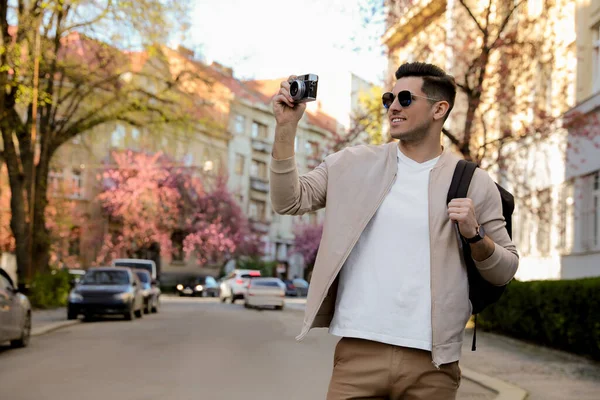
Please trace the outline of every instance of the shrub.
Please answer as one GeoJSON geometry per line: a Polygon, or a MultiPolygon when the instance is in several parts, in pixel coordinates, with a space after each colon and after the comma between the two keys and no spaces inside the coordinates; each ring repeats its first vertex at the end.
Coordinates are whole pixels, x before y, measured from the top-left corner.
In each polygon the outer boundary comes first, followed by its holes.
{"type": "Polygon", "coordinates": [[[50,308],[66,306],[71,286],[70,285],[71,278],[69,272],[62,270],[53,270],[46,273],[37,273],[34,277],[31,284],[28,296],[33,307],[36,308],[50,308]]]}
{"type": "Polygon", "coordinates": [[[586,278],[573,280],[520,282],[515,280],[510,283],[499,301],[482,312],[478,317],[478,323],[483,329],[500,332],[514,337],[532,341],[539,344],[589,356],[600,360],[600,278],[586,278]]]}

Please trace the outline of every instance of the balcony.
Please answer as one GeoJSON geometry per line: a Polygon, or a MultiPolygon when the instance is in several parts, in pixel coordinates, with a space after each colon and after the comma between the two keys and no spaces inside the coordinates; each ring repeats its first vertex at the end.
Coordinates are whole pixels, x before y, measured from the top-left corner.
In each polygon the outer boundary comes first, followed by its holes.
{"type": "Polygon", "coordinates": [[[251,177],[250,180],[250,188],[257,191],[267,193],[269,192],[269,184],[267,180],[265,179],[260,178],[256,177],[251,177]]]}
{"type": "Polygon", "coordinates": [[[251,229],[256,232],[263,233],[268,233],[270,229],[270,225],[267,222],[263,221],[256,220],[252,218],[250,218],[251,229]]]}
{"type": "Polygon", "coordinates": [[[268,143],[259,139],[252,139],[252,150],[260,152],[269,153],[271,149],[271,145],[268,143]]]}
{"type": "Polygon", "coordinates": [[[386,31],[383,36],[383,43],[390,49],[400,46],[407,40],[418,32],[432,23],[435,18],[441,15],[445,12],[447,4],[447,0],[418,0],[411,2],[396,0],[390,2],[386,23],[386,31]]]}

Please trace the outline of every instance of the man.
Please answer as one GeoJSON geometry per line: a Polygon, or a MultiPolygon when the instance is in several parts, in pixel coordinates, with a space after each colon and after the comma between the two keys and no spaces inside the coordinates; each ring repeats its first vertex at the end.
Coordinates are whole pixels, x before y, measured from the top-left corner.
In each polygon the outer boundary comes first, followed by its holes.
{"type": "Polygon", "coordinates": [[[272,156],[270,183],[273,209],[280,214],[298,215],[326,207],[323,235],[314,267],[300,340],[314,327],[328,327],[331,334],[341,337],[334,354],[333,371],[327,397],[331,400],[373,398],[445,400],[455,398],[460,382],[459,361],[465,325],[471,315],[466,268],[461,258],[456,228],[470,243],[473,259],[482,276],[492,284],[503,285],[512,279],[518,267],[518,255],[505,227],[500,195],[493,181],[485,171],[476,169],[467,197],[446,204],[447,193],[459,158],[441,145],[441,130],[455,102],[456,86],[453,78],[434,65],[408,62],[395,71],[397,81],[391,93],[384,94],[382,101],[388,110],[391,137],[399,141],[379,146],[352,146],[329,156],[313,171],[299,177],[294,154],[294,140],[298,123],[305,109],[305,104],[294,104],[289,94],[289,81],[282,82],[279,92],[272,100],[277,123],[272,156]]]}

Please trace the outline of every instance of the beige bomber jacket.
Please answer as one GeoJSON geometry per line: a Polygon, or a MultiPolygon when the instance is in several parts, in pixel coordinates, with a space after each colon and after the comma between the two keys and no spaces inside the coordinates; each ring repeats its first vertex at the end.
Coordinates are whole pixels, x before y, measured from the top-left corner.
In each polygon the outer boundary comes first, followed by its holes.
{"type": "MultiPolygon", "coordinates": [[[[278,214],[299,215],[326,207],[323,234],[313,270],[302,330],[296,340],[302,340],[311,328],[328,327],[334,314],[339,272],[362,232],[391,188],[397,173],[397,142],[376,146],[353,146],[326,157],[324,161],[312,171],[300,176],[294,156],[283,160],[271,159],[270,174],[270,195],[273,208],[278,214]]],[[[437,366],[460,359],[465,324],[471,315],[466,268],[462,260],[455,229],[448,217],[446,199],[453,173],[459,158],[445,149],[430,174],[429,189],[429,213],[432,309],[432,363],[437,366]]],[[[490,176],[478,167],[473,177],[467,196],[473,200],[478,222],[496,245],[493,253],[488,259],[475,263],[483,277],[493,284],[504,285],[513,278],[518,266],[518,253],[507,232],[501,206],[500,194],[490,176]]],[[[398,229],[411,229],[407,226],[398,229]]]]}

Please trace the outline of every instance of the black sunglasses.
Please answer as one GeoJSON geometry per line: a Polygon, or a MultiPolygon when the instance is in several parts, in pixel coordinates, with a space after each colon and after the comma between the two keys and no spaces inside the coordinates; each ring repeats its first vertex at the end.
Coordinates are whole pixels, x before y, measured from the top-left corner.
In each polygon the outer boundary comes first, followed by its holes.
{"type": "Polygon", "coordinates": [[[409,90],[404,90],[395,95],[391,92],[387,92],[382,95],[382,101],[383,105],[386,109],[390,108],[396,97],[397,97],[400,105],[405,108],[411,105],[412,101],[416,98],[421,98],[433,101],[440,101],[440,100],[418,95],[412,94],[409,90]]]}

